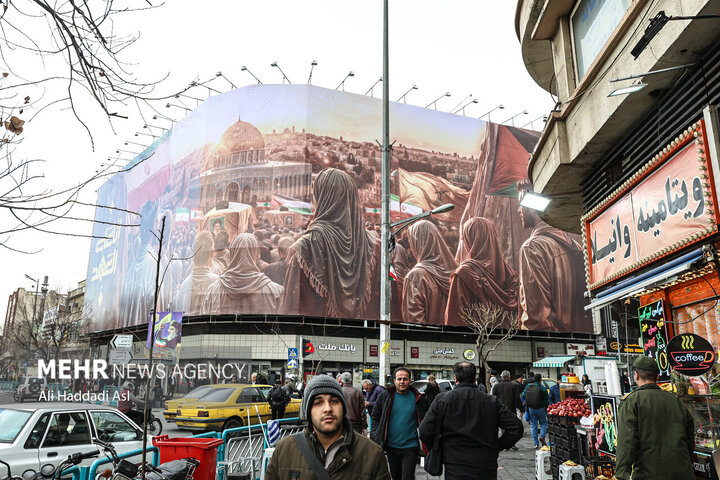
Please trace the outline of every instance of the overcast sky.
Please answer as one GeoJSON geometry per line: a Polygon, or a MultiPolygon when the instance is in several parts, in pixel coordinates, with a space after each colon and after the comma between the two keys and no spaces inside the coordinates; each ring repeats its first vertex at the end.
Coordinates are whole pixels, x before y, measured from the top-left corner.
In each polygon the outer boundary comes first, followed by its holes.
{"type": "MultiPolygon", "coordinates": [[[[382,74],[382,2],[378,0],[331,0],[295,1],[285,0],[192,2],[184,0],[173,0],[154,10],[135,13],[117,19],[117,30],[141,35],[138,41],[121,55],[138,78],[148,81],[170,75],[157,91],[170,92],[187,85],[193,80],[211,79],[220,70],[238,87],[256,83],[249,73],[240,70],[243,65],[265,83],[282,83],[281,71],[269,65],[275,60],[293,83],[307,83],[312,59],[317,61],[311,82],[315,85],[334,89],[351,70],[356,74],[345,82],[345,90],[363,95],[382,74]]],[[[394,0],[390,2],[390,100],[396,100],[414,84],[419,88],[407,94],[407,103],[423,107],[448,91],[452,94],[437,101],[437,110],[448,111],[475,98],[479,102],[464,109],[467,116],[478,117],[502,103],[506,108],[492,112],[491,121],[500,122],[527,109],[528,113],[515,118],[517,127],[548,113],[554,104],[550,95],[535,84],[524,67],[514,25],[516,2],[484,0],[394,0]]],[[[91,176],[97,167],[119,148],[137,151],[141,148],[123,141],[142,142],[149,137],[134,137],[135,131],[142,131],[143,121],[131,105],[119,113],[130,116],[128,120],[115,121],[112,126],[87,104],[86,116],[95,140],[94,151],[86,133],[65,107],[48,108],[25,126],[24,139],[14,158],[45,159],[38,171],[46,176],[35,184],[35,190],[59,190],[91,176]]],[[[40,279],[47,274],[51,288],[71,289],[86,277],[90,240],[31,232],[12,236],[12,246],[43,250],[38,254],[24,255],[0,248],[3,274],[0,278],[0,310],[3,320],[8,297],[17,287],[35,288],[24,274],[40,279]]],[[[55,224],[56,229],[89,235],[92,225],[87,222],[55,224]]],[[[85,188],[83,201],[94,202],[98,184],[85,188]]],[[[163,113],[179,120],[186,112],[178,108],[163,108],[163,113]]],[[[231,85],[220,78],[209,85],[226,92],[231,85]]],[[[198,86],[187,94],[201,98],[207,97],[209,91],[198,86]]],[[[379,83],[373,93],[380,98],[382,91],[379,83]]],[[[92,212],[78,210],[77,215],[92,216],[92,212]]],[[[534,122],[535,129],[541,129],[542,121],[534,122]]],[[[194,106],[194,100],[185,100],[187,105],[194,106]]]]}

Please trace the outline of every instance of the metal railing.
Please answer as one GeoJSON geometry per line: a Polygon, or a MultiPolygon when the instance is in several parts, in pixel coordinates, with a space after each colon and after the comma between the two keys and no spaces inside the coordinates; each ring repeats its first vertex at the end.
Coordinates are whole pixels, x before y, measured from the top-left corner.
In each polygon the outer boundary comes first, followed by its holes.
{"type": "MultiPolygon", "coordinates": [[[[254,478],[259,478],[255,473],[260,471],[264,451],[268,446],[266,433],[267,429],[267,423],[263,423],[224,430],[220,435],[216,432],[210,432],[193,436],[193,438],[223,438],[223,443],[218,447],[217,466],[217,479],[222,480],[226,472],[232,472],[243,471],[252,473],[254,478]]],[[[300,431],[304,428],[298,417],[280,419],[280,437],[282,438],[300,431]]]]}
{"type": "Polygon", "coordinates": [[[13,392],[15,391],[17,386],[17,382],[10,380],[12,381],[0,381],[0,391],[7,392],[13,392]]]}

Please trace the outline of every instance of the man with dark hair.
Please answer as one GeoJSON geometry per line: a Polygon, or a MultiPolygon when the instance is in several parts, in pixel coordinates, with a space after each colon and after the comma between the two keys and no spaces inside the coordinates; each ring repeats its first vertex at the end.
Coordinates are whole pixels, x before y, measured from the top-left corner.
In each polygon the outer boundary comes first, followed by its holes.
{"type": "Polygon", "coordinates": [[[635,383],[639,386],[625,397],[618,410],[618,420],[616,470],[616,478],[620,480],[628,480],[632,474],[632,480],[645,480],[665,478],[676,480],[691,480],[695,478],[691,460],[695,446],[694,441],[694,424],[692,415],[684,403],[676,395],[664,391],[656,384],[659,372],[657,361],[645,356],[640,356],[633,363],[635,383]]]}
{"type": "Polygon", "coordinates": [[[534,375],[533,381],[526,386],[521,396],[521,399],[526,408],[531,428],[531,432],[534,445],[536,449],[540,448],[540,444],[546,445],[545,437],[547,432],[547,408],[549,404],[549,393],[546,387],[542,381],[542,375],[538,373],[534,375]],[[539,438],[538,435],[538,424],[540,428],[539,438]]]}
{"type": "MultiPolygon", "coordinates": [[[[585,278],[583,268],[583,255],[581,246],[571,235],[543,222],[535,210],[520,206],[518,208],[523,227],[532,229],[530,236],[522,245],[519,252],[519,304],[521,329],[530,330],[570,332],[588,332],[592,326],[584,310],[585,302],[581,292],[585,291],[585,278]]],[[[532,184],[526,181],[518,183],[519,200],[532,191],[532,184]]]]}
{"type": "MultiPolygon", "coordinates": [[[[509,371],[505,370],[501,373],[501,381],[497,383],[493,389],[492,394],[493,396],[497,397],[498,401],[504,405],[509,411],[515,413],[518,409],[522,409],[522,403],[520,397],[521,393],[516,386],[519,383],[511,381],[509,371]]],[[[512,449],[517,451],[517,447],[513,446],[512,449]]]]}
{"type": "Polygon", "coordinates": [[[516,416],[494,397],[480,392],[475,386],[476,368],[474,364],[465,361],[454,364],[455,389],[438,395],[420,426],[420,438],[427,446],[432,446],[437,435],[441,435],[442,460],[445,466],[445,480],[495,480],[497,476],[497,459],[500,450],[509,449],[522,437],[523,429],[522,423],[516,416]],[[503,435],[498,435],[501,428],[503,435]]]}
{"type": "Polygon", "coordinates": [[[427,411],[427,399],[410,384],[411,373],[406,367],[398,367],[393,374],[394,384],[381,394],[375,405],[372,414],[372,426],[371,437],[379,445],[385,449],[387,456],[391,475],[393,480],[411,480],[415,478],[415,467],[419,453],[420,446],[416,428],[422,421],[427,411]]]}
{"type": "Polygon", "coordinates": [[[353,431],[350,423],[346,416],[346,405],[344,396],[340,386],[334,379],[325,375],[320,375],[311,379],[306,386],[305,395],[301,404],[300,415],[302,419],[307,419],[308,424],[303,433],[287,436],[279,442],[270,460],[265,476],[266,480],[308,479],[319,478],[315,470],[325,470],[330,478],[337,480],[350,480],[363,479],[390,480],[387,463],[380,448],[364,436],[353,431]],[[319,464],[314,469],[305,455],[313,455],[319,464]],[[309,447],[309,451],[303,452],[304,443],[309,447]]]}
{"type": "Polygon", "coordinates": [[[271,408],[271,420],[279,419],[284,417],[286,407],[291,399],[287,390],[282,386],[279,378],[274,380],[274,385],[268,393],[268,402],[271,408]]]}

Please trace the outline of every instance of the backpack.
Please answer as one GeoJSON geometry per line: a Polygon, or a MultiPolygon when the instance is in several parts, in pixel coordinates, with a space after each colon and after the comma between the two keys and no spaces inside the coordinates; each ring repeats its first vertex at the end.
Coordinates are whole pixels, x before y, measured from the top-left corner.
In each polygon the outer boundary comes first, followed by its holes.
{"type": "Polygon", "coordinates": [[[527,407],[534,408],[542,408],[543,406],[541,398],[541,393],[539,384],[535,383],[527,385],[525,392],[525,403],[527,407]]]}
{"type": "Polygon", "coordinates": [[[279,385],[274,385],[269,393],[270,399],[275,403],[285,403],[285,388],[279,385]]]}

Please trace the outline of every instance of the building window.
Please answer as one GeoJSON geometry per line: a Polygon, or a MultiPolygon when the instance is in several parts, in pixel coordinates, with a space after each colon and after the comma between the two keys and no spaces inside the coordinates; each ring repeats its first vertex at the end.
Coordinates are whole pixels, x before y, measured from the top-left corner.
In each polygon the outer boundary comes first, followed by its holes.
{"type": "Polygon", "coordinates": [[[570,17],[576,71],[578,80],[583,78],[588,69],[602,49],[623,17],[630,6],[631,0],[579,0],[570,17]]]}

